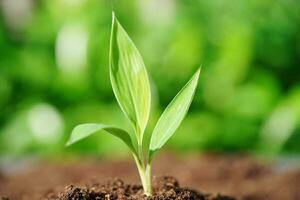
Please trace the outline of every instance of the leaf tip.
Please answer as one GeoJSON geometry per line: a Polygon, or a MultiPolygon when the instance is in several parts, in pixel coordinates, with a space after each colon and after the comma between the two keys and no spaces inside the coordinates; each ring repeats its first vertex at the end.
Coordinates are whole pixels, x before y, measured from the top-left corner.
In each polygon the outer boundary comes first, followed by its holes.
{"type": "Polygon", "coordinates": [[[198,82],[201,71],[201,67],[202,69],[201,65],[197,70],[193,76],[191,80],[194,80],[192,81],[197,83],[198,82]]]}
{"type": "Polygon", "coordinates": [[[197,69],[196,74],[198,78],[200,74],[202,69],[202,65],[197,69]]]}
{"type": "Polygon", "coordinates": [[[112,21],[114,22],[116,17],[115,13],[116,12],[112,11],[112,21]]]}
{"type": "Polygon", "coordinates": [[[71,138],[66,142],[65,147],[68,147],[73,144],[73,142],[71,138]]]}
{"type": "Polygon", "coordinates": [[[113,29],[116,19],[115,13],[116,12],[112,11],[112,29],[113,29]]]}

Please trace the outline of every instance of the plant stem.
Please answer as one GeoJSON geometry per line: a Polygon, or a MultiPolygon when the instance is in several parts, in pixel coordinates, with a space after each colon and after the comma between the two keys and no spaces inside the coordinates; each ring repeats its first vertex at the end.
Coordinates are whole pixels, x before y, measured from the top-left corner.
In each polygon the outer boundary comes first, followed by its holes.
{"type": "Polygon", "coordinates": [[[144,192],[146,196],[150,196],[152,195],[152,191],[151,172],[151,167],[150,163],[146,162],[143,147],[142,143],[143,145],[142,139],[140,136],[140,130],[138,127],[135,129],[138,140],[137,141],[137,149],[138,147],[136,154],[133,154],[134,159],[138,169],[139,174],[142,184],[144,192]]]}
{"type": "Polygon", "coordinates": [[[134,159],[138,169],[139,174],[142,184],[144,192],[146,196],[150,196],[152,195],[152,191],[151,172],[151,166],[149,162],[148,164],[148,161],[146,166],[145,161],[143,149],[141,144],[138,144],[138,151],[137,153],[138,155],[133,154],[134,159]]]}
{"type": "Polygon", "coordinates": [[[145,172],[146,186],[145,184],[146,189],[144,189],[145,191],[145,193],[147,196],[151,196],[152,194],[152,187],[151,172],[151,164],[149,163],[147,163],[145,172]]]}
{"type": "Polygon", "coordinates": [[[138,159],[136,155],[133,155],[135,161],[138,169],[139,174],[142,184],[144,192],[147,196],[151,196],[152,195],[152,191],[151,174],[151,165],[149,164],[145,167],[144,163],[141,163],[139,159],[138,159]]]}

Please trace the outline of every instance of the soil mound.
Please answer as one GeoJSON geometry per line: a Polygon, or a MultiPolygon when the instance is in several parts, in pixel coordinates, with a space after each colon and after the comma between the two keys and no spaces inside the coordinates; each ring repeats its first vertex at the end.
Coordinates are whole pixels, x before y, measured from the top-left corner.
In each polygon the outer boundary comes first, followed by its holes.
{"type": "Polygon", "coordinates": [[[97,183],[93,183],[82,186],[77,186],[71,185],[67,186],[64,190],[58,194],[49,194],[46,199],[51,200],[113,200],[234,200],[234,198],[227,196],[219,195],[213,195],[204,193],[187,188],[181,188],[177,180],[173,177],[163,176],[165,177],[156,178],[153,183],[154,183],[153,191],[154,193],[152,197],[148,197],[143,194],[143,189],[141,185],[137,185],[125,184],[122,180],[118,179],[111,180],[103,184],[97,183]]]}

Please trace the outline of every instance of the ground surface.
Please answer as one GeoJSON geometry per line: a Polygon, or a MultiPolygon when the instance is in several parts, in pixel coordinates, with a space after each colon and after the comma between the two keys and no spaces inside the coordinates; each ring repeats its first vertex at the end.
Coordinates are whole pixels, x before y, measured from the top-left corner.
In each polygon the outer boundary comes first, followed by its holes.
{"type": "MultiPolygon", "coordinates": [[[[234,196],[238,199],[245,200],[300,200],[300,169],[278,171],[250,158],[246,156],[195,155],[187,157],[180,157],[169,154],[165,154],[154,161],[154,175],[159,176],[166,175],[175,176],[179,181],[181,186],[191,188],[208,193],[217,194],[219,193],[234,196]]],[[[32,200],[58,197],[57,194],[61,193],[60,199],[68,191],[77,188],[83,192],[86,188],[87,182],[91,188],[93,184],[98,183],[113,177],[117,177],[123,180],[127,183],[139,183],[137,171],[132,161],[97,161],[85,160],[85,161],[69,163],[42,163],[21,172],[5,175],[0,175],[0,195],[8,197],[11,199],[28,199],[32,200]],[[64,188],[71,183],[76,185],[64,188]],[[78,184],[86,186],[77,187],[78,184]]]]}
{"type": "Polygon", "coordinates": [[[217,195],[208,194],[186,188],[181,188],[178,182],[175,178],[167,176],[162,177],[153,179],[153,194],[150,198],[143,194],[143,188],[139,185],[124,184],[124,182],[119,179],[113,179],[103,184],[95,183],[86,184],[83,186],[77,186],[71,185],[67,186],[64,190],[59,192],[55,192],[48,194],[46,198],[49,200],[91,200],[234,200],[236,199],[226,196],[217,194],[217,195]]]}

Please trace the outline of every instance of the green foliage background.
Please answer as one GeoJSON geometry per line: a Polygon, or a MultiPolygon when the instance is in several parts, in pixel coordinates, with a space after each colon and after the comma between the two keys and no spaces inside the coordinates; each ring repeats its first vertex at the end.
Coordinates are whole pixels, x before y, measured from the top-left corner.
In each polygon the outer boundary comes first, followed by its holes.
{"type": "Polygon", "coordinates": [[[30,154],[55,155],[73,152],[88,154],[128,154],[126,148],[118,141],[106,135],[96,135],[65,150],[64,144],[71,130],[76,124],[88,122],[99,122],[128,127],[128,123],[118,107],[109,82],[108,63],[109,40],[112,8],[142,54],[152,82],[153,98],[152,111],[148,133],[151,131],[160,113],[198,67],[202,64],[202,72],[197,92],[189,114],[178,131],[168,144],[169,148],[184,151],[210,150],[215,151],[242,151],[264,153],[298,153],[300,149],[300,6],[299,0],[274,0],[233,1],[217,0],[210,1],[194,0],[135,0],[131,1],[77,0],[3,0],[1,4],[0,33],[0,155],[9,156],[30,154]]]}

